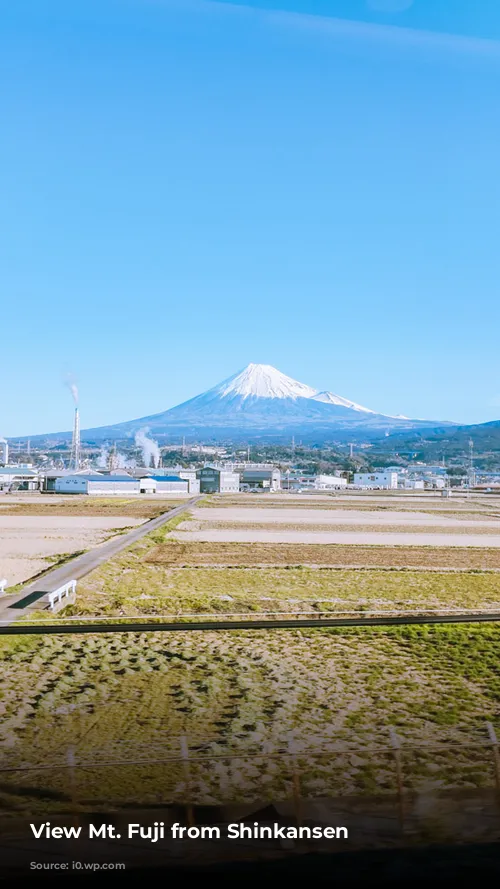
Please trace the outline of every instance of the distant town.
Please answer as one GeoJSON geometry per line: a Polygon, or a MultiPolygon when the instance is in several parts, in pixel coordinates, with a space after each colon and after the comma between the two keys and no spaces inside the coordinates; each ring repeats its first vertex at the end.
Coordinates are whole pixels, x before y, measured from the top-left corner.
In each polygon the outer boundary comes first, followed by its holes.
{"type": "Polygon", "coordinates": [[[370,445],[323,447],[306,446],[292,441],[290,445],[237,447],[196,444],[169,445],[161,447],[141,431],[133,443],[93,446],[74,442],[55,446],[45,451],[28,443],[10,444],[6,441],[0,442],[0,491],[4,493],[26,491],[47,493],[101,495],[150,495],[181,494],[295,492],[334,492],[344,490],[435,490],[448,497],[453,490],[499,491],[500,472],[481,470],[475,466],[472,443],[468,460],[428,463],[394,454],[394,464],[387,463],[387,455],[380,454],[380,465],[371,459],[370,445]]]}

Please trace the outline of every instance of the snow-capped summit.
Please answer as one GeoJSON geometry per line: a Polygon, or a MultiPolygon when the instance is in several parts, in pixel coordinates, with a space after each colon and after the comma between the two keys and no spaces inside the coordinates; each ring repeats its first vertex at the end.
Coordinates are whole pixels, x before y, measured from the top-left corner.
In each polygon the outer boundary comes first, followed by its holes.
{"type": "Polygon", "coordinates": [[[349,408],[353,410],[371,414],[374,414],[375,412],[354,402],[328,391],[323,391],[311,396],[313,400],[322,402],[324,403],[337,405],[349,408]]]}
{"type": "Polygon", "coordinates": [[[221,397],[240,396],[244,399],[249,397],[272,398],[289,398],[293,399],[302,398],[311,398],[315,396],[316,390],[285,375],[270,365],[251,363],[241,371],[224,381],[212,390],[221,397]]]}
{"type": "Polygon", "coordinates": [[[269,365],[251,363],[231,377],[184,402],[160,413],[107,427],[85,430],[92,440],[117,439],[134,436],[137,431],[147,426],[152,434],[177,437],[188,435],[198,440],[242,439],[261,438],[271,441],[298,435],[317,441],[328,441],[344,435],[373,439],[386,434],[388,430],[400,430],[437,425],[429,421],[408,420],[402,417],[395,418],[382,415],[355,402],[326,390],[317,390],[286,375],[269,365]]]}

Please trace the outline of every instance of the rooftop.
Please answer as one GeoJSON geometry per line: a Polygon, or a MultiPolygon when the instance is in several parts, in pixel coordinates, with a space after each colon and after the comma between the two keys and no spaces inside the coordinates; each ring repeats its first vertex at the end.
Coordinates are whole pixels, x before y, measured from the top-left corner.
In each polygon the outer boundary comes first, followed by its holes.
{"type": "Polygon", "coordinates": [[[33,476],[37,476],[37,472],[33,470],[27,469],[21,467],[9,466],[0,466],[0,475],[14,475],[33,476]]]}
{"type": "Polygon", "coordinates": [[[148,475],[143,477],[160,482],[166,481],[179,482],[187,482],[178,476],[169,476],[159,475],[161,476],[153,475],[148,475]]]}
{"type": "Polygon", "coordinates": [[[96,481],[108,483],[121,482],[132,482],[137,483],[138,479],[133,478],[127,475],[113,475],[107,476],[96,473],[75,473],[72,475],[66,475],[65,478],[69,479],[73,478],[78,479],[83,479],[89,481],[96,481]]]}

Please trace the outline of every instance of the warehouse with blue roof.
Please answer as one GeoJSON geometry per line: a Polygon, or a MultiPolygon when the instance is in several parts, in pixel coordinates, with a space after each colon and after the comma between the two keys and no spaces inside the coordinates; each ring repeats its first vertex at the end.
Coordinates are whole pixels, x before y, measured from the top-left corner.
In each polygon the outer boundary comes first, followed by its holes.
{"type": "Polygon", "coordinates": [[[140,480],[126,475],[104,475],[97,473],[78,473],[61,477],[55,479],[54,491],[63,494],[79,494],[112,496],[117,495],[126,496],[140,494],[140,480]]]}

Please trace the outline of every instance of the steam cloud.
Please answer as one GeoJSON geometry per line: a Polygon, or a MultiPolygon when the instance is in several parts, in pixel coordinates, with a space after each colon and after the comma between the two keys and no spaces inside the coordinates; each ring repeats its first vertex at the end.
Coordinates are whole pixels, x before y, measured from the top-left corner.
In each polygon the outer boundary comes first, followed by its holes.
{"type": "Polygon", "coordinates": [[[153,464],[156,469],[159,465],[160,459],[160,450],[157,443],[146,436],[150,429],[144,428],[136,432],[135,439],[136,446],[141,450],[145,467],[151,467],[151,460],[153,460],[153,464]]]}
{"type": "Polygon", "coordinates": [[[103,445],[100,451],[99,457],[97,462],[98,468],[106,468],[109,454],[109,448],[105,445],[103,445]]]}
{"type": "MultiPolygon", "coordinates": [[[[128,458],[123,453],[117,452],[113,454],[114,469],[133,469],[136,465],[136,460],[133,458],[128,458]]],[[[111,453],[110,445],[104,444],[101,448],[97,463],[98,468],[104,469],[108,468],[108,464],[111,453]]]]}
{"type": "Polygon", "coordinates": [[[74,380],[70,375],[66,379],[65,384],[70,391],[72,395],[75,404],[77,407],[79,400],[79,395],[78,388],[74,380]]]}

